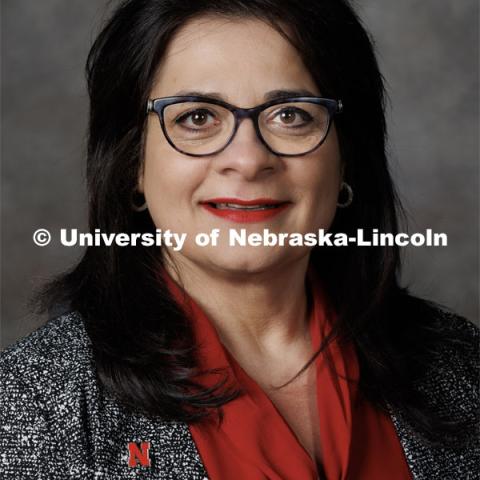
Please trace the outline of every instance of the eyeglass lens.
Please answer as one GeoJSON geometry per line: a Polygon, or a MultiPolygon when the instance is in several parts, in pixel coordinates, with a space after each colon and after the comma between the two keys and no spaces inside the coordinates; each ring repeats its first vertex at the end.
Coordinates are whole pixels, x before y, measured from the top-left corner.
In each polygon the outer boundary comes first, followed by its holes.
{"type": "MultiPolygon", "coordinates": [[[[183,102],[166,106],[163,113],[163,120],[165,132],[175,147],[184,152],[196,155],[207,155],[218,151],[228,144],[235,130],[235,117],[232,111],[224,107],[206,102],[183,102]]],[[[259,116],[258,123],[260,133],[264,140],[272,150],[280,154],[291,155],[297,155],[305,153],[313,149],[320,144],[328,132],[329,120],[329,112],[325,106],[308,102],[294,102],[273,105],[262,111],[259,116]]]]}

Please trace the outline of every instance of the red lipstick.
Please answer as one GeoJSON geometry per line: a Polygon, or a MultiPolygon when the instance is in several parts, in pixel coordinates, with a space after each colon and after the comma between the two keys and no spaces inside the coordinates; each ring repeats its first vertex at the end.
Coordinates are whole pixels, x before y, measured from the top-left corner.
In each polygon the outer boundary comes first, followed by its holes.
{"type": "Polygon", "coordinates": [[[213,198],[200,202],[201,206],[211,213],[219,217],[238,223],[251,223],[260,222],[271,218],[279,214],[289,206],[290,202],[277,200],[269,198],[260,198],[249,200],[244,200],[236,198],[225,198],[213,198]]]}

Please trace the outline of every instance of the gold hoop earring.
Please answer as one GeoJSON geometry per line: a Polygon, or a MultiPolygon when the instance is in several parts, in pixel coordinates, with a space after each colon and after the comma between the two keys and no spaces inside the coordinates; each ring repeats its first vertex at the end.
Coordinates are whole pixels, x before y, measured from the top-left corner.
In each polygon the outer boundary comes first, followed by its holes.
{"type": "Polygon", "coordinates": [[[143,194],[135,190],[132,195],[131,202],[131,207],[133,211],[140,212],[145,211],[147,208],[147,203],[143,194]],[[138,198],[143,198],[143,203],[137,202],[138,198]]]}
{"type": "Polygon", "coordinates": [[[353,199],[353,191],[349,184],[343,181],[341,185],[340,192],[345,191],[347,196],[347,198],[342,202],[337,202],[337,207],[341,208],[345,208],[349,206],[352,203],[353,199]]]}

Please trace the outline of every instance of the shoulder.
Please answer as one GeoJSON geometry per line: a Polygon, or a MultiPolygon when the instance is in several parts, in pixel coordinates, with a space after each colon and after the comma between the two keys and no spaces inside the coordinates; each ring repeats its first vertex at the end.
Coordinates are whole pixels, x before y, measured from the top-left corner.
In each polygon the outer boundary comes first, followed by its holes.
{"type": "Polygon", "coordinates": [[[419,479],[440,478],[472,478],[480,460],[480,446],[477,431],[479,419],[479,328],[468,320],[434,304],[415,297],[404,297],[396,312],[395,334],[401,347],[398,358],[412,382],[411,394],[421,408],[390,407],[390,413],[411,470],[414,477],[419,479]],[[424,427],[431,431],[426,437],[424,427]],[[435,436],[430,435],[433,430],[437,432],[435,436]]]}
{"type": "Polygon", "coordinates": [[[463,317],[441,309],[437,309],[435,316],[435,327],[445,340],[439,342],[432,354],[432,361],[430,367],[430,372],[437,372],[440,374],[461,376],[465,380],[472,380],[478,377],[477,372],[480,366],[479,359],[480,335],[480,330],[475,324],[463,317]]]}
{"type": "Polygon", "coordinates": [[[479,360],[480,332],[477,326],[465,318],[437,305],[415,297],[404,297],[403,305],[399,305],[394,333],[401,348],[398,354],[406,368],[415,390],[420,393],[426,403],[425,407],[433,414],[441,419],[473,425],[478,422],[479,382],[480,364],[479,360]]]}
{"type": "Polygon", "coordinates": [[[409,295],[402,295],[399,302],[395,304],[396,311],[393,313],[396,317],[394,334],[402,348],[410,356],[405,360],[411,360],[413,366],[417,360],[417,371],[422,373],[420,380],[428,382],[429,376],[436,373],[441,374],[451,374],[475,376],[475,369],[479,369],[479,357],[480,333],[479,329],[475,324],[463,317],[452,312],[445,308],[420,298],[409,295]]]}
{"type": "Polygon", "coordinates": [[[439,419],[452,421],[463,425],[460,437],[456,434],[454,443],[450,439],[438,437],[435,443],[426,442],[424,438],[403,414],[403,410],[393,410],[392,417],[410,467],[415,477],[420,479],[435,478],[473,478],[480,460],[480,446],[477,431],[479,420],[479,328],[467,319],[438,308],[431,311],[425,325],[435,331],[435,338],[444,339],[428,345],[428,354],[425,358],[421,376],[417,377],[416,386],[425,398],[427,408],[439,419]]]}
{"type": "Polygon", "coordinates": [[[73,311],[52,318],[28,335],[9,346],[0,352],[0,361],[2,365],[10,359],[15,359],[32,353],[49,355],[51,353],[51,346],[55,345],[60,348],[73,347],[79,347],[84,349],[89,340],[85,328],[82,316],[77,312],[73,311]]]}
{"type": "Polygon", "coordinates": [[[0,478],[5,479],[36,479],[91,478],[95,477],[123,479],[131,478],[137,473],[128,466],[128,445],[132,442],[151,441],[152,475],[160,479],[204,479],[205,472],[186,424],[166,422],[161,419],[151,419],[126,410],[108,394],[98,381],[92,346],[82,316],[74,312],[53,319],[26,337],[0,353],[0,449],[2,456],[0,463],[0,478]]]}
{"type": "Polygon", "coordinates": [[[434,316],[445,330],[456,334],[460,334],[469,344],[468,346],[478,349],[478,343],[480,336],[480,331],[479,327],[469,320],[448,310],[437,307],[434,310],[434,316]]]}
{"type": "Polygon", "coordinates": [[[2,378],[2,383],[8,387],[19,382],[35,390],[40,390],[45,394],[54,395],[63,381],[75,382],[86,375],[93,367],[89,338],[86,332],[82,318],[76,311],[50,320],[44,325],[26,337],[12,345],[0,353],[0,374],[2,378]]]}
{"type": "MultiPolygon", "coordinates": [[[[391,314],[396,319],[392,322],[393,328],[391,334],[394,341],[399,347],[398,354],[404,357],[404,362],[410,365],[412,378],[426,389],[434,393],[437,387],[453,382],[457,383],[466,380],[468,384],[474,384],[478,377],[480,334],[479,328],[473,323],[465,318],[452,312],[445,308],[403,291],[396,300],[391,314]]],[[[456,390],[451,393],[456,394],[456,390]]]]}
{"type": "Polygon", "coordinates": [[[0,353],[0,437],[0,449],[3,453],[4,457],[0,465],[0,474],[4,478],[37,478],[61,478],[68,475],[63,465],[52,460],[60,456],[61,447],[74,428],[67,429],[74,425],[77,417],[79,400],[84,392],[95,389],[93,370],[89,353],[88,338],[80,315],[72,313],[51,320],[28,336],[12,345],[0,353]]]}
{"type": "Polygon", "coordinates": [[[474,422],[478,422],[479,382],[480,365],[479,358],[479,348],[480,332],[477,326],[463,317],[439,309],[436,314],[437,318],[436,326],[442,331],[442,337],[447,340],[439,343],[432,354],[431,361],[426,370],[426,374],[418,387],[425,393],[440,416],[457,420],[464,420],[474,422]]]}

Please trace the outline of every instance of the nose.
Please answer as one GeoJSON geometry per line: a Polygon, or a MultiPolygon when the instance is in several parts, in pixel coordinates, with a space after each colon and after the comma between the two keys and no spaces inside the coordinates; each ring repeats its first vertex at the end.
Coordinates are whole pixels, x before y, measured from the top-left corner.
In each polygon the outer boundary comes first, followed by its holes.
{"type": "Polygon", "coordinates": [[[246,119],[241,121],[236,133],[230,144],[221,152],[215,158],[216,163],[215,167],[220,174],[233,176],[237,175],[246,180],[254,180],[260,177],[270,175],[279,168],[280,162],[279,157],[269,151],[257,135],[252,119],[246,119]]]}

